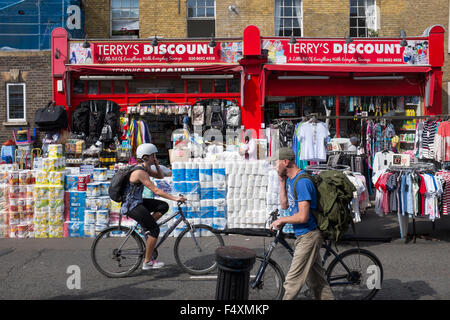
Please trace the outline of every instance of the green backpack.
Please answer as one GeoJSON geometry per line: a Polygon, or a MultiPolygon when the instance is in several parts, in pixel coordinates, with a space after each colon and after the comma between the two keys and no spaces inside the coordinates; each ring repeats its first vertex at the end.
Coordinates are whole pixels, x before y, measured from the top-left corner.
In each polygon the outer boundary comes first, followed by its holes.
{"type": "Polygon", "coordinates": [[[297,200],[296,186],[299,179],[306,178],[313,182],[317,190],[317,209],[310,209],[317,221],[318,227],[324,236],[328,239],[338,241],[347,231],[350,224],[354,230],[353,217],[349,206],[353,198],[353,195],[356,189],[350,181],[342,172],[334,170],[321,172],[320,174],[312,176],[306,173],[300,175],[294,182],[294,196],[297,200]]]}

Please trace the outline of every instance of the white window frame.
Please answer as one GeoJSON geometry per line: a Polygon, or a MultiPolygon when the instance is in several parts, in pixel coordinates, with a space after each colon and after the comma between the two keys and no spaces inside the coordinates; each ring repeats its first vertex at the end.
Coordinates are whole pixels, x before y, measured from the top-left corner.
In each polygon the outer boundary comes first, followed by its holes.
{"type": "MultiPolygon", "coordinates": [[[[349,34],[351,37],[351,31],[352,29],[356,29],[358,30],[363,28],[358,26],[358,19],[364,19],[365,21],[365,25],[364,29],[365,31],[365,35],[363,36],[359,35],[359,31],[357,37],[371,37],[371,35],[369,35],[369,30],[367,20],[368,19],[367,12],[369,7],[368,4],[369,0],[362,0],[364,3],[365,12],[364,16],[359,16],[359,12],[358,8],[362,7],[358,3],[356,7],[352,5],[352,0],[349,0],[349,34]],[[357,15],[356,16],[352,16],[350,15],[352,7],[355,7],[357,11],[357,15]],[[357,23],[357,27],[352,27],[351,25],[351,21],[352,19],[356,19],[357,23]]],[[[378,12],[379,10],[377,6],[376,0],[373,0],[373,6],[374,10],[372,18],[376,20],[374,24],[375,28],[370,30],[378,31],[379,27],[379,21],[378,12]]],[[[357,2],[362,1],[360,0],[356,0],[357,2]]]]}
{"type": "MultiPolygon", "coordinates": [[[[187,11],[186,10],[187,19],[190,20],[216,20],[216,1],[214,1],[214,6],[213,4],[214,11],[214,15],[213,17],[205,16],[197,16],[189,17],[189,8],[188,4],[189,0],[186,1],[186,5],[187,11]]],[[[206,12],[206,8],[211,8],[211,6],[206,6],[208,5],[202,6],[197,6],[197,2],[196,1],[196,6],[193,7],[196,8],[205,8],[205,14],[206,12]]],[[[195,1],[197,0],[192,0],[195,1]]]]}
{"type": "Polygon", "coordinates": [[[8,123],[14,123],[18,122],[23,123],[21,122],[26,122],[26,109],[27,111],[26,104],[26,84],[24,83],[7,83],[6,86],[6,110],[7,116],[6,118],[8,123]],[[9,110],[10,106],[10,96],[9,91],[11,86],[17,86],[19,85],[23,87],[23,109],[24,117],[22,118],[18,118],[10,119],[10,114],[9,110]]]}
{"type": "MultiPolygon", "coordinates": [[[[296,17],[299,21],[300,34],[299,37],[303,37],[304,32],[303,25],[303,0],[300,0],[300,10],[301,14],[299,18],[297,14],[294,18],[294,16],[287,17],[289,16],[284,16],[284,13],[283,13],[278,16],[276,14],[277,10],[277,6],[280,5],[280,12],[284,11],[282,9],[286,6],[283,6],[280,2],[284,0],[275,0],[274,3],[275,6],[274,10],[275,22],[275,27],[277,24],[277,21],[280,21],[280,19],[287,18],[293,19],[296,17]]],[[[280,35],[277,32],[276,27],[274,28],[275,36],[277,37],[280,35]]],[[[292,9],[295,10],[296,6],[293,0],[293,2],[292,9]]],[[[295,28],[291,27],[291,31],[295,28]]]]}
{"type": "MultiPolygon", "coordinates": [[[[113,35],[113,13],[112,15],[113,7],[113,1],[115,0],[110,0],[110,36],[111,38],[120,39],[136,39],[140,37],[136,35],[113,35]]],[[[140,9],[138,6],[139,13],[137,18],[133,18],[125,19],[123,20],[132,20],[137,19],[137,20],[139,24],[140,9]]],[[[139,29],[140,31],[140,27],[139,25],[139,29]]]]}
{"type": "MultiPolygon", "coordinates": [[[[187,21],[192,20],[214,20],[214,28],[215,32],[214,36],[216,36],[217,30],[217,20],[216,18],[217,14],[216,9],[217,11],[216,2],[215,0],[214,1],[214,16],[212,17],[205,16],[203,17],[193,16],[195,17],[189,17],[189,0],[187,0],[186,3],[186,17],[187,21]]],[[[206,12],[206,8],[211,8],[211,6],[206,6],[206,5],[202,8],[205,8],[205,14],[206,12]]],[[[198,8],[197,3],[196,1],[196,6],[193,8],[198,8]]],[[[195,1],[197,0],[192,0],[195,1]]]]}

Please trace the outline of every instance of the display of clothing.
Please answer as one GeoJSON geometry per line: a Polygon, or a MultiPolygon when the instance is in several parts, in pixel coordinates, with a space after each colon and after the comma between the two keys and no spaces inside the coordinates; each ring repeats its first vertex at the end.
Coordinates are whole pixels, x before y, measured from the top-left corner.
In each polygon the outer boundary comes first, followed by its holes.
{"type": "Polygon", "coordinates": [[[374,173],[380,170],[388,168],[392,163],[393,156],[392,158],[392,156],[394,153],[390,151],[381,151],[376,153],[373,162],[373,164],[372,168],[374,173]]]}
{"type": "Polygon", "coordinates": [[[434,138],[433,146],[434,152],[434,159],[439,162],[445,162],[450,161],[450,120],[448,121],[444,121],[439,124],[436,134],[434,138]]]}
{"type": "Polygon", "coordinates": [[[443,174],[425,172],[403,171],[397,171],[394,169],[384,169],[379,171],[373,176],[372,180],[377,191],[375,205],[375,210],[378,215],[386,215],[392,212],[396,212],[400,215],[412,217],[415,216],[426,216],[433,221],[440,218],[440,203],[443,192],[443,185],[446,181],[442,176],[443,174]],[[395,198],[397,202],[395,205],[395,198]]]}
{"type": "Polygon", "coordinates": [[[385,150],[392,151],[392,139],[396,134],[394,126],[391,123],[387,124],[383,122],[378,123],[372,120],[369,120],[363,123],[362,132],[362,144],[365,149],[365,153],[369,158],[368,164],[370,169],[372,167],[372,163],[377,152],[385,150]]]}
{"type": "Polygon", "coordinates": [[[301,124],[299,128],[298,133],[296,136],[301,145],[300,152],[300,160],[319,162],[323,162],[327,161],[326,144],[328,141],[330,134],[328,128],[324,122],[307,121],[301,124]]]}
{"type": "Polygon", "coordinates": [[[438,122],[433,120],[428,120],[423,123],[422,137],[422,159],[433,159],[434,157],[434,140],[437,130],[438,126],[438,122]]]}
{"type": "Polygon", "coordinates": [[[442,200],[442,214],[444,215],[448,215],[450,211],[450,171],[444,170],[436,172],[436,176],[437,176],[441,177],[444,181],[444,187],[441,202],[442,200]]]}

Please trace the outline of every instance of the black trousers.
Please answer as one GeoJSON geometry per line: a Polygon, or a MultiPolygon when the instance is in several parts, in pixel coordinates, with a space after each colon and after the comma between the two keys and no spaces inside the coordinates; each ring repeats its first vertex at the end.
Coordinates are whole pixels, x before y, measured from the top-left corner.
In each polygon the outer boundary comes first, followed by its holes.
{"type": "Polygon", "coordinates": [[[148,234],[156,239],[159,235],[160,229],[156,222],[151,213],[158,212],[164,215],[169,209],[169,205],[165,202],[160,200],[154,199],[143,199],[143,203],[138,205],[126,214],[133,219],[138,222],[143,229],[145,234],[148,234]]]}

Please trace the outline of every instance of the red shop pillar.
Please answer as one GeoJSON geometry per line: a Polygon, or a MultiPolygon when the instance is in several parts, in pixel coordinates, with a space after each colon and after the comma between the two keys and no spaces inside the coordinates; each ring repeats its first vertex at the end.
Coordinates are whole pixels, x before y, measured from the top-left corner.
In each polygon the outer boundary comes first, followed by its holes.
{"type": "Polygon", "coordinates": [[[250,25],[244,29],[243,36],[243,52],[244,58],[240,60],[240,64],[244,67],[244,76],[243,95],[242,124],[246,129],[251,129],[255,130],[258,138],[260,133],[261,125],[264,121],[264,111],[260,104],[260,73],[262,64],[267,61],[261,56],[261,41],[259,29],[255,25],[250,25]]]}
{"type": "Polygon", "coordinates": [[[444,64],[444,36],[445,30],[442,25],[433,25],[424,32],[428,35],[429,45],[429,63],[432,68],[432,72],[429,77],[435,77],[433,78],[429,87],[430,91],[425,94],[430,96],[430,100],[425,107],[425,115],[434,115],[442,113],[442,75],[443,73],[441,69],[444,64]]]}
{"type": "Polygon", "coordinates": [[[52,84],[52,100],[58,105],[63,105],[67,107],[66,95],[68,95],[69,88],[67,88],[66,84],[65,73],[66,63],[68,63],[68,36],[67,31],[63,28],[58,27],[54,29],[51,34],[51,62],[52,84]]]}

